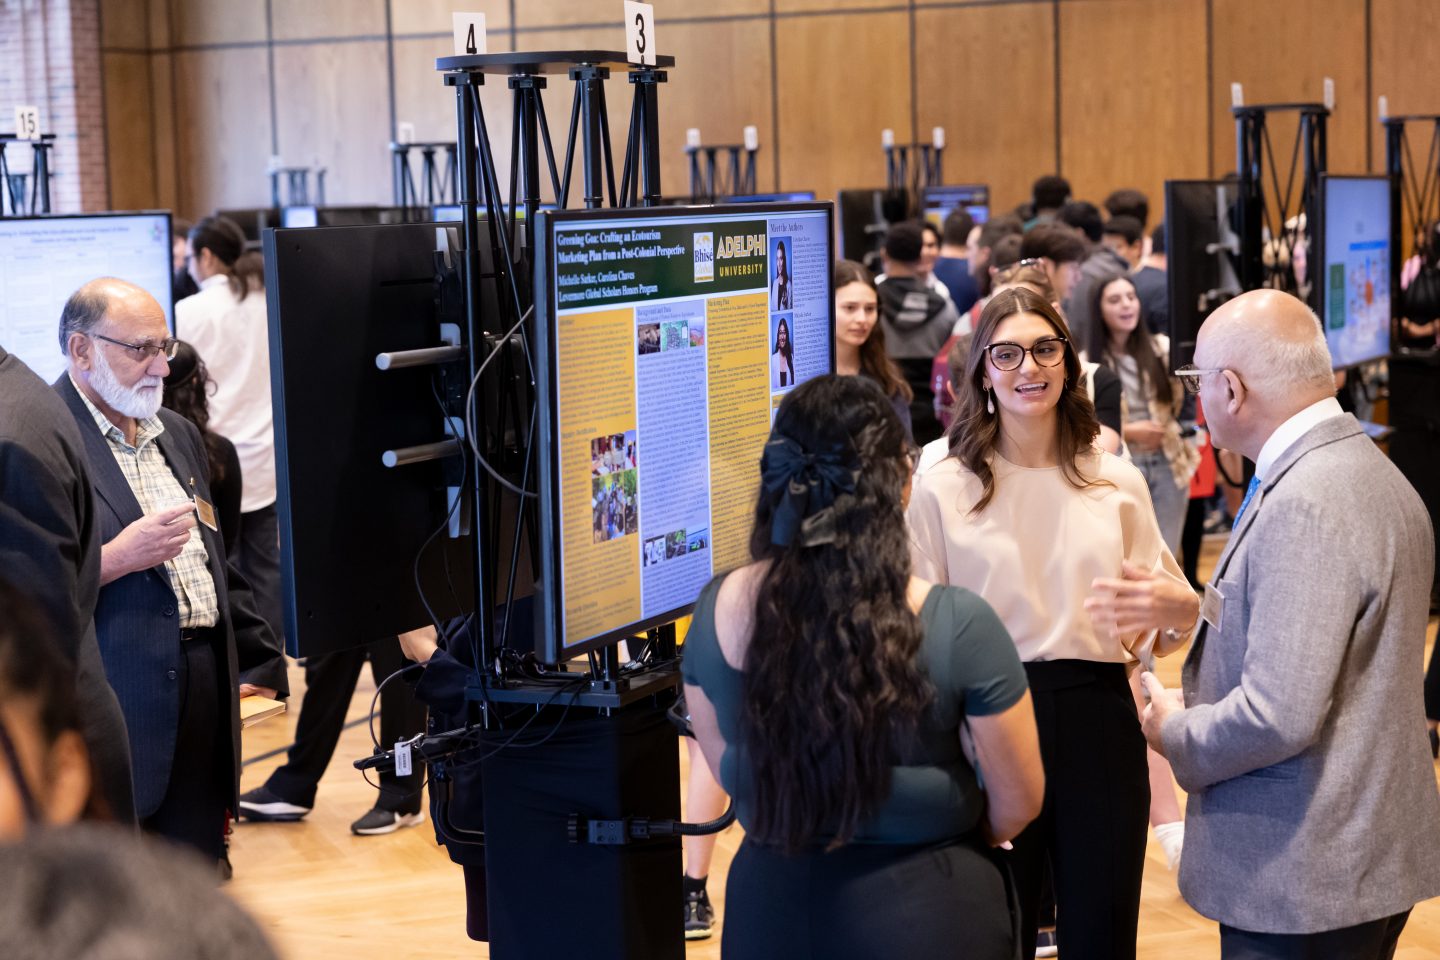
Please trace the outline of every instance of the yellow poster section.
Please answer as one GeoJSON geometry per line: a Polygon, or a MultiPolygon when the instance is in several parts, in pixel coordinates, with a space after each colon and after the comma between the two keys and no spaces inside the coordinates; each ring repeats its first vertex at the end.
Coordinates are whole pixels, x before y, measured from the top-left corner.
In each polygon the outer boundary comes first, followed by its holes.
{"type": "Polygon", "coordinates": [[[759,462],[770,427],[770,394],[768,294],[761,293],[710,299],[707,311],[707,335],[710,418],[711,522],[714,572],[719,573],[749,562],[749,541],[760,474],[759,462]]]}
{"type": "Polygon", "coordinates": [[[634,310],[624,309],[559,316],[559,339],[566,345],[559,359],[560,460],[565,584],[565,645],[570,645],[639,619],[641,610],[640,573],[640,539],[638,532],[597,543],[594,538],[591,440],[637,429],[635,378],[636,351],[634,310]]]}

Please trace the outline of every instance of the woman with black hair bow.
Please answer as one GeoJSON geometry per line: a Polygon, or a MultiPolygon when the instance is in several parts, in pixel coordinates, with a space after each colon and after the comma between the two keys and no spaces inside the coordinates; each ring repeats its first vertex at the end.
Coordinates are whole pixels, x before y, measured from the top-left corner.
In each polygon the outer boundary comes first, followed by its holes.
{"type": "Polygon", "coordinates": [[[1004,877],[988,850],[1018,833],[1039,810],[1043,782],[1032,708],[1014,645],[992,610],[972,592],[911,578],[904,512],[913,461],[903,428],[880,389],[856,377],[824,376],[804,383],[782,401],[762,461],[762,484],[750,546],[754,562],[712,582],[700,596],[685,647],[686,697],[706,762],[735,800],[746,834],[728,881],[723,957],[951,957],[961,945],[970,958],[1011,958],[1016,948],[1004,877]],[[962,748],[962,730],[974,740],[971,753],[962,748]]]}

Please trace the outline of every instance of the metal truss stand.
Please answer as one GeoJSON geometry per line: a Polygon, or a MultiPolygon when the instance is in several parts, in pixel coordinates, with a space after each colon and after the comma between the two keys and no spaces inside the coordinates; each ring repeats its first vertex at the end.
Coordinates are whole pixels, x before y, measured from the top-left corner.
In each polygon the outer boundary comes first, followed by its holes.
{"type": "Polygon", "coordinates": [[[423,210],[428,218],[430,209],[436,205],[456,202],[456,142],[410,143],[391,142],[393,202],[395,206],[411,210],[423,210]],[[420,182],[421,186],[418,190],[411,162],[411,150],[419,151],[422,163],[420,182]],[[443,164],[437,163],[438,154],[443,154],[443,164]]]}
{"type": "Polygon", "coordinates": [[[310,176],[313,171],[316,176],[316,192],[314,205],[321,207],[325,206],[325,175],[327,171],[324,167],[313,170],[309,167],[279,167],[269,171],[271,199],[271,209],[279,209],[284,206],[310,205],[310,176]],[[285,185],[285,202],[282,203],[282,178],[285,185]]]}
{"type": "Polygon", "coordinates": [[[885,155],[887,175],[887,188],[891,191],[909,189],[918,200],[920,190],[930,186],[939,186],[943,184],[943,160],[944,146],[930,143],[897,144],[882,141],[882,148],[885,155]]]}
{"type": "Polygon", "coordinates": [[[713,145],[693,144],[684,148],[689,160],[689,189],[691,200],[698,203],[713,203],[726,196],[750,195],[756,193],[756,159],[759,148],[749,149],[743,144],[721,144],[713,145]],[[727,173],[721,174],[719,156],[722,151],[726,154],[725,166],[727,173]]]}
{"type": "MultiPolygon", "coordinates": [[[[537,243],[536,218],[541,202],[543,155],[549,188],[558,206],[568,207],[576,147],[580,148],[585,208],[614,206],[640,199],[648,207],[660,198],[657,87],[675,58],[662,56],[655,67],[630,68],[623,52],[582,50],[441,57],[436,65],[457,95],[457,196],[461,209],[461,275],[470,377],[475,378],[494,352],[503,350],[496,374],[510,376],[509,363],[529,362],[534,335],[533,252],[537,243]],[[509,195],[502,192],[480,92],[487,76],[505,76],[514,97],[509,195]],[[612,69],[628,69],[634,94],[621,189],[617,192],[604,85],[612,69]],[[549,76],[565,75],[575,86],[563,166],[558,164],[542,99],[549,76]],[[493,273],[482,273],[482,243],[493,252],[493,273]],[[485,314],[486,303],[496,304],[493,317],[485,314]],[[494,285],[494,297],[486,299],[486,284],[494,285]]],[[[474,627],[489,696],[503,697],[508,682],[498,665],[509,627],[508,621],[498,633],[495,621],[497,575],[501,564],[498,485],[481,479],[473,488],[476,611],[474,627]]],[[[534,435],[534,377],[526,377],[526,403],[485,410],[482,390],[477,397],[475,441],[490,463],[514,462],[517,439],[534,435]]],[[[614,646],[597,663],[592,691],[613,696],[612,706],[646,693],[623,684],[614,646]]],[[[534,497],[524,497],[507,560],[512,572],[520,551],[521,528],[536,532],[534,497]]],[[[519,466],[522,490],[535,471],[533,449],[519,466]]]]}
{"type": "Polygon", "coordinates": [[[54,146],[56,134],[43,134],[39,140],[23,140],[13,134],[0,134],[0,217],[13,217],[51,213],[49,153],[54,146]],[[28,202],[26,195],[27,174],[14,172],[10,168],[7,156],[8,145],[13,142],[30,144],[33,152],[32,169],[28,177],[30,188],[28,202]]]}
{"type": "Polygon", "coordinates": [[[1303,297],[1317,311],[1321,285],[1309,277],[1308,290],[1302,290],[1293,273],[1293,251],[1306,232],[1313,234],[1318,223],[1319,179],[1327,168],[1327,121],[1330,109],[1319,103],[1290,103],[1233,107],[1236,120],[1239,184],[1237,233],[1240,239],[1239,280],[1243,291],[1272,286],[1303,297]],[[1283,183],[1266,120],[1272,113],[1299,113],[1299,125],[1283,183]],[[1300,185],[1298,202],[1294,192],[1298,169],[1300,185]],[[1295,217],[1305,214],[1303,228],[1295,217]],[[1266,195],[1266,179],[1274,193],[1266,195]],[[1271,256],[1266,257],[1267,243],[1271,256]]]}
{"type": "MultiPolygon", "coordinates": [[[[1440,218],[1440,115],[1382,116],[1380,121],[1385,132],[1386,148],[1386,172],[1391,178],[1391,212],[1394,236],[1399,240],[1409,239],[1411,246],[1408,254],[1429,257],[1440,240],[1429,227],[1440,218]],[[1415,164],[1406,129],[1411,122],[1429,124],[1431,129],[1429,149],[1423,166],[1415,164]],[[1409,237],[1404,236],[1407,217],[1410,229],[1409,237]]],[[[1391,296],[1397,298],[1401,290],[1400,278],[1407,252],[1403,243],[1395,243],[1392,257],[1391,296]]]]}

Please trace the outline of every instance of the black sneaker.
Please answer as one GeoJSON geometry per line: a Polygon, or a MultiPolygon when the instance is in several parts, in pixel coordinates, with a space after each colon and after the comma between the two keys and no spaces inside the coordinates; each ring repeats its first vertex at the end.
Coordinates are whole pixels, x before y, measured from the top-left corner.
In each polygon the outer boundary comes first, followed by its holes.
{"type": "Polygon", "coordinates": [[[239,818],[256,822],[293,822],[301,820],[310,812],[312,808],[291,803],[278,796],[264,785],[239,796],[239,818]]]}
{"type": "Polygon", "coordinates": [[[712,935],[714,927],[714,911],[706,890],[702,889],[696,892],[686,893],[684,904],[684,933],[686,941],[707,939],[712,935]]]}
{"type": "Polygon", "coordinates": [[[351,825],[352,833],[363,836],[380,835],[394,832],[403,827],[414,826],[424,822],[425,816],[423,812],[403,814],[374,807],[351,825]]]}

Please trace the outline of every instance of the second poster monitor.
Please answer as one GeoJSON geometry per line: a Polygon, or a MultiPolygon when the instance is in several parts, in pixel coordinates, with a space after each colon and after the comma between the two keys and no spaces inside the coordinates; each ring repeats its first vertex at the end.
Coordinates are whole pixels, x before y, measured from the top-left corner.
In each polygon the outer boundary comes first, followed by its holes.
{"type": "Polygon", "coordinates": [[[541,214],[536,296],[539,335],[542,567],[541,656],[550,661],[565,659],[685,614],[711,576],[746,563],[762,452],[779,401],[796,384],[834,370],[833,209],[829,202],[779,205],[658,208],[642,211],[566,211],[541,214]]]}

